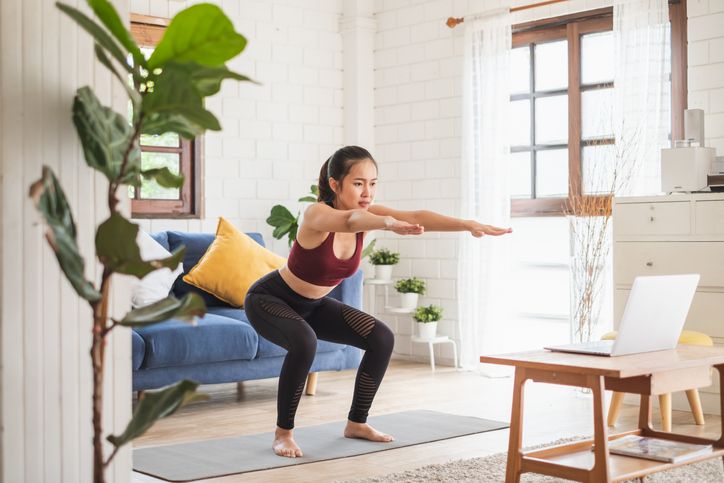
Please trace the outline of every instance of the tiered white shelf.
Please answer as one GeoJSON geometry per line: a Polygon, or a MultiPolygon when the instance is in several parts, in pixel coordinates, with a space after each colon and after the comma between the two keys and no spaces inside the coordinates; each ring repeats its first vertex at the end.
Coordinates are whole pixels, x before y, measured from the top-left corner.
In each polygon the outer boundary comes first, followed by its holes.
{"type": "Polygon", "coordinates": [[[406,308],[390,306],[389,299],[389,287],[393,284],[393,280],[369,279],[364,279],[364,284],[370,286],[369,295],[369,312],[374,315],[376,312],[375,308],[376,306],[376,287],[380,286],[384,287],[384,311],[389,313],[400,314],[411,314],[416,309],[412,308],[406,308]]]}

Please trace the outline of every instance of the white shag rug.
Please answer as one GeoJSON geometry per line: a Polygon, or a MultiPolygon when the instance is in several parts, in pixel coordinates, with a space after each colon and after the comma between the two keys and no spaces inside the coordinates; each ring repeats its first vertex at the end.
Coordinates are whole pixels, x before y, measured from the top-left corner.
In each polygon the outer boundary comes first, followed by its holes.
{"type": "MultiPolygon", "coordinates": [[[[507,453],[500,453],[478,458],[452,461],[442,464],[434,464],[407,471],[362,479],[349,480],[345,483],[368,483],[391,482],[419,483],[438,482],[503,482],[505,478],[505,472],[507,460],[507,453]]],[[[644,483],[720,483],[724,482],[724,468],[722,464],[722,458],[715,458],[703,462],[684,466],[653,474],[644,478],[644,483]]],[[[527,473],[521,476],[521,483],[554,483],[571,481],[537,474],[527,473]]],[[[527,450],[579,440],[584,438],[566,438],[544,445],[528,448],[527,450]]],[[[635,483],[640,480],[630,480],[635,483]]]]}

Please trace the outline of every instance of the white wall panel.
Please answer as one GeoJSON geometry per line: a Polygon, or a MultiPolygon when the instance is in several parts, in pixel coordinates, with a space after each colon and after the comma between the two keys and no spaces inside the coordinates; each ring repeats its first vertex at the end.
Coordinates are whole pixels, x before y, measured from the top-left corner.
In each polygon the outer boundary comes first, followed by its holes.
{"type": "MultiPolygon", "coordinates": [[[[0,414],[2,425],[0,480],[11,482],[62,481],[66,482],[89,481],[92,475],[91,412],[92,377],[89,353],[92,322],[90,308],[79,299],[59,270],[55,256],[45,242],[41,220],[27,195],[29,185],[39,177],[44,163],[57,173],[75,214],[80,248],[87,262],[86,277],[98,281],[101,271],[94,258],[94,226],[107,217],[106,196],[107,181],[86,166],[71,120],[72,99],[77,88],[89,84],[103,102],[122,112],[126,106],[124,89],[94,60],[92,39],[47,0],[4,0],[0,6],[0,172],[2,176],[2,217],[0,233],[2,276],[0,290],[0,353],[2,358],[0,414]]],[[[130,338],[127,332],[114,337],[107,346],[104,422],[105,434],[122,430],[130,417],[130,338]]],[[[128,449],[119,453],[113,466],[108,471],[109,481],[130,481],[130,458],[128,449]]],[[[118,280],[113,291],[111,310],[118,316],[128,307],[129,295],[128,282],[118,280]]],[[[122,16],[128,16],[128,1],[113,1],[122,16]]],[[[69,1],[73,5],[91,15],[84,1],[69,1]]],[[[127,211],[128,202],[121,204],[127,211]]]]}

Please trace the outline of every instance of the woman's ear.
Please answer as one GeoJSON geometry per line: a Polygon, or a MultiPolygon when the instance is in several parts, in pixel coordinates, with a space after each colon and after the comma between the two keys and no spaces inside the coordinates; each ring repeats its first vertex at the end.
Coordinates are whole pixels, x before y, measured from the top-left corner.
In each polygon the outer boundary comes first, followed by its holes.
{"type": "Polygon", "coordinates": [[[331,188],[333,192],[338,193],[339,189],[339,186],[337,182],[338,181],[331,177],[328,180],[330,188],[331,188]]]}

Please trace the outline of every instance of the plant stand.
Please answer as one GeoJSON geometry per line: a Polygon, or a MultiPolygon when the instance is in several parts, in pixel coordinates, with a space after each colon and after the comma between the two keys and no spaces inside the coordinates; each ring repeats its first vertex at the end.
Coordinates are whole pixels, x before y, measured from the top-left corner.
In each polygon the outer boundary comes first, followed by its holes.
{"type": "Polygon", "coordinates": [[[424,339],[416,336],[412,336],[411,341],[415,343],[424,343],[428,344],[430,360],[431,369],[434,373],[435,369],[434,346],[435,344],[446,343],[452,344],[453,350],[454,367],[457,368],[458,364],[457,347],[455,341],[451,339],[447,336],[439,336],[432,339],[424,339]]]}
{"type": "Polygon", "coordinates": [[[369,295],[368,310],[371,315],[375,315],[376,311],[376,286],[384,286],[384,310],[387,312],[397,314],[409,314],[414,312],[415,308],[394,307],[389,305],[389,287],[393,284],[393,280],[386,280],[369,278],[364,280],[363,284],[369,286],[369,295]]]}

